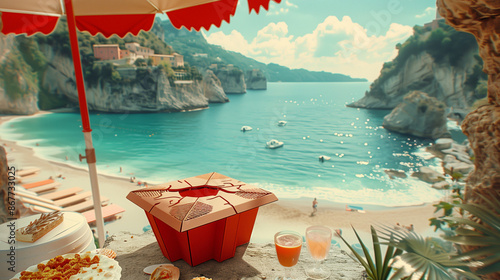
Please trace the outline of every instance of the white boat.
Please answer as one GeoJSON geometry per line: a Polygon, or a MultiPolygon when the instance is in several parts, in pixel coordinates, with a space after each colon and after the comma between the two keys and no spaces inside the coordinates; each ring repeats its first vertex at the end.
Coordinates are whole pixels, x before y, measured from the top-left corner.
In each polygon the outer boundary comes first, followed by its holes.
{"type": "Polygon", "coordinates": [[[284,126],[288,123],[287,122],[282,120],[283,121],[279,121],[278,124],[278,126],[284,126]]]}
{"type": "Polygon", "coordinates": [[[274,149],[277,148],[281,147],[285,144],[284,143],[279,141],[275,139],[273,139],[269,141],[266,144],[266,148],[274,149]]]}
{"type": "Polygon", "coordinates": [[[252,127],[248,126],[242,126],[241,131],[245,132],[246,131],[251,131],[252,129],[252,127]]]}
{"type": "Polygon", "coordinates": [[[331,158],[331,157],[323,155],[322,155],[320,156],[319,157],[319,161],[324,162],[326,160],[330,160],[331,158]]]}

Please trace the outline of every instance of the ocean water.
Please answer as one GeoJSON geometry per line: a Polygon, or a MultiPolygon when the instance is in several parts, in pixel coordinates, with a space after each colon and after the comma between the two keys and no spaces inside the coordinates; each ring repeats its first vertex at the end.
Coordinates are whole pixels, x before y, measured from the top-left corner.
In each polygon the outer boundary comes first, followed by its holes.
{"type": "MultiPolygon", "coordinates": [[[[383,170],[390,169],[404,170],[408,175],[425,165],[440,171],[441,160],[432,157],[425,149],[433,141],[389,132],[382,127],[383,117],[390,111],[349,108],[344,105],[362,97],[369,87],[369,83],[268,83],[268,90],[260,91],[248,90],[247,94],[229,95],[230,102],[223,104],[210,104],[210,109],[175,113],[139,114],[115,114],[91,113],[93,142],[96,150],[98,171],[115,176],[135,177],[150,184],[166,182],[215,171],[273,192],[281,198],[315,197],[333,202],[385,206],[407,206],[436,201],[444,195],[440,191],[432,189],[428,184],[410,176],[405,179],[390,179],[383,170]],[[267,149],[264,144],[273,138],[284,142],[284,146],[277,149],[267,149]],[[240,130],[243,125],[251,126],[254,130],[245,132],[240,130]],[[322,154],[331,159],[322,162],[318,160],[322,154]],[[288,123],[284,126],[277,126],[280,119],[288,123]]],[[[0,129],[3,138],[17,141],[22,145],[33,147],[38,156],[84,168],[87,164],[78,162],[78,154],[85,154],[80,115],[76,113],[54,113],[28,117],[22,117],[3,124],[0,129]]],[[[460,132],[458,126],[450,124],[450,129],[460,132]]]]}

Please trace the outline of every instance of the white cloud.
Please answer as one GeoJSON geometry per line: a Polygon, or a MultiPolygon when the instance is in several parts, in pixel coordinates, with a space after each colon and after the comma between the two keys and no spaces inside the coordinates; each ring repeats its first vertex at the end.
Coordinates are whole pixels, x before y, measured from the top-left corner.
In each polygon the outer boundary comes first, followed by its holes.
{"type": "Polygon", "coordinates": [[[260,30],[255,38],[250,42],[244,39],[242,35],[235,30],[227,36],[221,32],[214,33],[206,38],[209,43],[220,45],[229,50],[240,52],[259,61],[266,63],[275,63],[292,68],[303,68],[315,71],[324,71],[349,75],[353,77],[363,77],[373,80],[377,77],[384,62],[390,61],[397,55],[396,44],[404,42],[413,32],[412,27],[393,23],[385,34],[368,36],[367,31],[359,24],[352,21],[347,15],[340,20],[333,16],[329,16],[311,32],[299,37],[291,36],[288,32],[288,26],[285,22],[272,23],[260,30]]]}
{"type": "Polygon", "coordinates": [[[423,18],[428,16],[435,15],[436,13],[436,7],[429,7],[425,9],[425,11],[421,14],[416,15],[415,17],[418,18],[423,18]]]}
{"type": "Polygon", "coordinates": [[[290,10],[290,8],[298,8],[298,6],[290,1],[288,0],[286,0],[284,6],[282,5],[278,6],[269,4],[269,10],[267,14],[268,15],[274,15],[287,14],[290,10]]]}
{"type": "Polygon", "coordinates": [[[222,31],[212,33],[208,38],[205,33],[202,33],[206,38],[212,44],[223,46],[227,50],[229,50],[242,53],[244,55],[248,55],[249,47],[248,42],[244,38],[242,34],[235,30],[233,30],[229,35],[225,35],[222,31]]]}

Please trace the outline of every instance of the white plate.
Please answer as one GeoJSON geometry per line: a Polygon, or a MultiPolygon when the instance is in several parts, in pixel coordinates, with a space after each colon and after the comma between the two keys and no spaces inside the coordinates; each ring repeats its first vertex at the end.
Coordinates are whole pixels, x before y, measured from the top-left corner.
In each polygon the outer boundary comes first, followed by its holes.
{"type": "MultiPolygon", "coordinates": [[[[118,278],[112,278],[115,279],[120,279],[121,277],[121,268],[118,263],[118,262],[103,255],[99,255],[100,260],[105,259],[107,260],[105,261],[111,263],[117,267],[117,272],[118,272],[116,276],[118,278]]],[[[36,272],[38,271],[38,264],[30,266],[23,271],[36,272]]],[[[86,252],[84,253],[79,254],[82,258],[87,256],[88,255],[91,259],[98,254],[91,252],[86,252]]],[[[71,254],[65,254],[61,256],[64,258],[72,258],[77,254],[73,253],[69,253],[71,254]]],[[[21,271],[14,276],[11,280],[18,280],[21,276],[21,271]]],[[[46,264],[50,259],[40,262],[40,264],[46,264]]]]}

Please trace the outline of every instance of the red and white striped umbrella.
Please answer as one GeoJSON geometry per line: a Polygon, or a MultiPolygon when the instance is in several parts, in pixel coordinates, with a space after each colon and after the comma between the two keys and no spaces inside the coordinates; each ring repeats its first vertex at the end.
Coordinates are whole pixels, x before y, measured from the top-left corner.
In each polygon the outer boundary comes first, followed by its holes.
{"type": "MultiPolygon", "coordinates": [[[[99,188],[97,178],[95,151],[92,142],[91,131],[77,36],[77,30],[86,31],[93,35],[100,33],[107,37],[115,34],[121,37],[130,34],[137,35],[141,30],[148,31],[152,28],[156,14],[166,14],[173,25],[177,28],[185,27],[199,31],[202,27],[207,30],[213,25],[219,27],[224,20],[229,23],[230,17],[235,14],[238,0],[0,0],[1,21],[0,25],[2,34],[21,34],[32,35],[38,32],[49,34],[54,30],[60,17],[65,15],[67,18],[69,35],[74,65],[84,137],[86,145],[85,156],[88,166],[96,216],[96,221],[100,248],[104,243],[104,229],[99,188]]],[[[248,0],[249,12],[253,10],[258,13],[261,7],[267,10],[271,0],[248,0]]],[[[272,0],[278,4],[282,0],[272,0]]]]}

